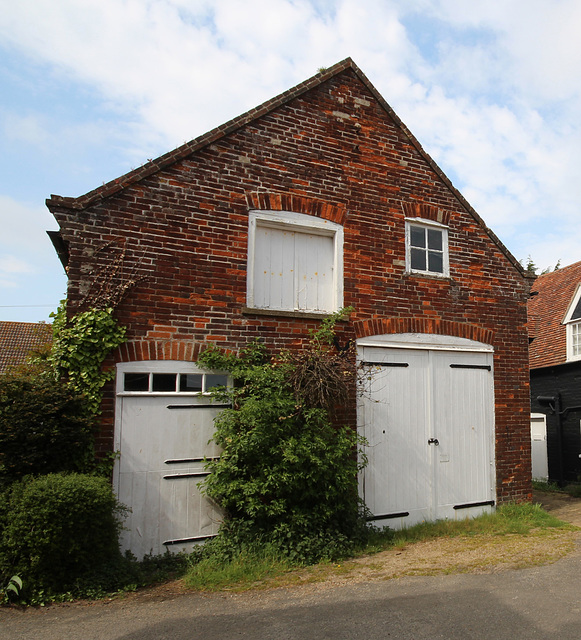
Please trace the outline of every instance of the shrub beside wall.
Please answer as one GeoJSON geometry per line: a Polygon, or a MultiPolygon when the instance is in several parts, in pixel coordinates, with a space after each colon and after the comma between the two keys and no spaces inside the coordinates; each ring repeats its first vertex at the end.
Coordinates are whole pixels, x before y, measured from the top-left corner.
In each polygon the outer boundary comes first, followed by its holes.
{"type": "Polygon", "coordinates": [[[62,593],[75,590],[83,581],[91,581],[108,567],[112,568],[121,562],[118,541],[120,525],[117,516],[122,509],[115,498],[109,481],[104,478],[79,474],[50,474],[17,482],[4,493],[3,505],[0,509],[0,521],[3,525],[0,535],[0,572],[5,582],[14,574],[18,574],[24,581],[26,591],[52,593],[62,593]]]}
{"type": "Polygon", "coordinates": [[[83,398],[58,381],[46,371],[34,374],[6,375],[0,377],[0,489],[30,474],[40,475],[56,472],[86,472],[94,467],[93,435],[94,421],[83,398]]]}

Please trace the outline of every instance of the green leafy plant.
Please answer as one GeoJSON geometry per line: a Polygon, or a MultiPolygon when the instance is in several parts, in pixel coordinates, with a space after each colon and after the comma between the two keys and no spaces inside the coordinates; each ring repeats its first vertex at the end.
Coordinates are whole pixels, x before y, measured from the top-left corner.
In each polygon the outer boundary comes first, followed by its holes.
{"type": "Polygon", "coordinates": [[[17,575],[13,575],[8,582],[8,584],[4,587],[3,592],[3,599],[8,600],[13,597],[18,596],[23,586],[23,582],[21,578],[17,575]]]}
{"type": "Polygon", "coordinates": [[[102,396],[102,390],[106,382],[114,378],[114,370],[103,370],[102,365],[108,355],[117,347],[125,341],[126,329],[118,324],[113,314],[113,308],[92,308],[67,318],[66,301],[62,301],[54,316],[53,326],[54,338],[52,350],[49,359],[54,366],[56,375],[65,379],[72,390],[85,396],[91,411],[95,414],[99,413],[102,396]]]}
{"type": "Polygon", "coordinates": [[[365,531],[363,513],[357,490],[357,474],[366,459],[356,453],[362,442],[354,429],[334,423],[332,397],[348,396],[348,386],[354,384],[353,370],[346,360],[339,361],[331,345],[334,324],[343,313],[339,313],[323,325],[321,333],[315,332],[305,350],[298,356],[285,351],[272,358],[261,343],[255,341],[237,355],[210,349],[201,355],[199,364],[209,369],[230,370],[235,380],[235,387],[217,392],[220,400],[231,401],[233,408],[225,410],[216,418],[214,440],[222,449],[220,459],[208,461],[206,468],[210,473],[203,487],[206,494],[224,509],[227,517],[218,539],[210,542],[200,553],[203,557],[215,552],[225,557],[251,541],[277,547],[283,555],[297,562],[313,562],[323,558],[341,557],[365,531]],[[326,393],[310,393],[312,387],[321,388],[320,372],[338,369],[339,374],[331,384],[324,383],[326,393]]]}
{"type": "Polygon", "coordinates": [[[90,472],[94,467],[94,420],[84,399],[55,378],[45,364],[37,364],[31,372],[25,370],[15,371],[0,377],[0,489],[30,474],[44,474],[63,471],[90,472]]]}
{"type": "Polygon", "coordinates": [[[113,588],[123,560],[119,550],[118,537],[121,525],[117,516],[125,511],[113,494],[110,483],[104,478],[79,474],[50,474],[36,478],[27,478],[14,484],[4,493],[1,518],[0,543],[0,580],[17,573],[25,581],[24,598],[30,597],[35,593],[55,594],[78,590],[81,586],[106,584],[107,588],[113,588]]]}

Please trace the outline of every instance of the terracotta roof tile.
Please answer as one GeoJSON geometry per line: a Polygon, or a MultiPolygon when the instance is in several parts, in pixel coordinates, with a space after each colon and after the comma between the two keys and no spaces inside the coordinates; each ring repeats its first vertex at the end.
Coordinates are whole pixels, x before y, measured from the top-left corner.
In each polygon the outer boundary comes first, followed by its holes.
{"type": "Polygon", "coordinates": [[[569,306],[581,281],[581,261],[568,266],[538,277],[532,287],[532,296],[528,304],[529,324],[529,335],[533,339],[529,349],[530,368],[534,369],[549,366],[562,364],[567,361],[566,338],[566,327],[563,322],[569,306]]]}
{"type": "Polygon", "coordinates": [[[51,342],[52,340],[52,325],[43,323],[32,323],[0,321],[0,374],[5,372],[8,368],[23,363],[28,355],[33,351],[51,342]]]}

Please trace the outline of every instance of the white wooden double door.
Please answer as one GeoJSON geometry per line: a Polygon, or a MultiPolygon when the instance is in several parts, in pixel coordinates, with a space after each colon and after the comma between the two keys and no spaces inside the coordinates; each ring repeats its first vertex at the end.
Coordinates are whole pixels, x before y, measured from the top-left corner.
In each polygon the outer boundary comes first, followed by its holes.
{"type": "Polygon", "coordinates": [[[359,425],[368,442],[366,450],[369,462],[360,479],[360,490],[376,525],[398,528],[425,521],[471,517],[492,509],[495,501],[494,436],[494,396],[491,352],[475,352],[359,346],[359,358],[368,372],[368,385],[359,405],[359,425]]]}

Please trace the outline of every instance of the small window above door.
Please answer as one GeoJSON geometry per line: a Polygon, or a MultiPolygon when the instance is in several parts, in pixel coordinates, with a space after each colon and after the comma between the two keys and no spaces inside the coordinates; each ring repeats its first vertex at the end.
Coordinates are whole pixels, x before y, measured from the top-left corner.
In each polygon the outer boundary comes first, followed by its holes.
{"type": "Polygon", "coordinates": [[[118,365],[117,393],[122,395],[163,394],[179,394],[195,395],[208,394],[218,387],[223,387],[231,385],[231,378],[227,372],[208,372],[197,370],[190,363],[164,362],[155,362],[127,363],[118,365]]]}

